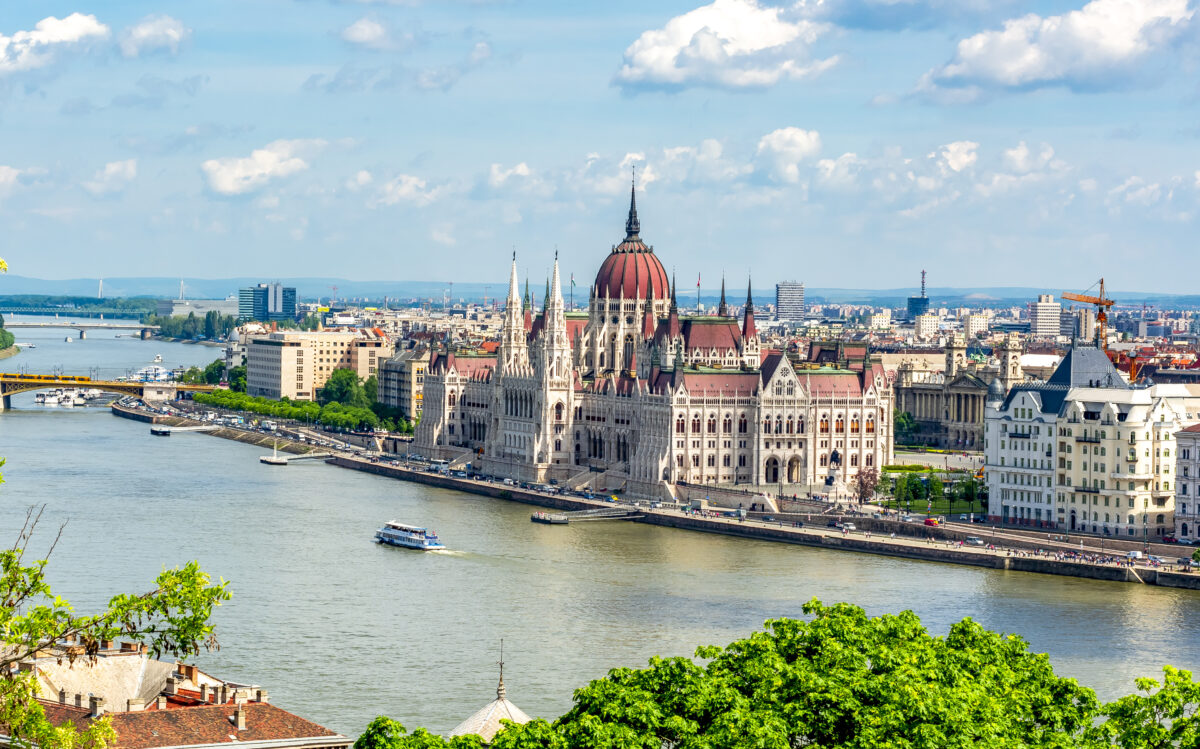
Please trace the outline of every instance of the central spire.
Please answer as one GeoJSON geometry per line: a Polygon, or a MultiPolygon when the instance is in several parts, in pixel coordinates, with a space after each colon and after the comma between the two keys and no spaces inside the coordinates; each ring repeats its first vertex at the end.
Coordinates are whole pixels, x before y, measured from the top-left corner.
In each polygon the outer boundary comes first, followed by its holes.
{"type": "Polygon", "coordinates": [[[638,237],[640,230],[640,223],[637,215],[636,202],[636,165],[633,166],[633,177],[631,181],[631,203],[626,224],[627,239],[638,237]]]}

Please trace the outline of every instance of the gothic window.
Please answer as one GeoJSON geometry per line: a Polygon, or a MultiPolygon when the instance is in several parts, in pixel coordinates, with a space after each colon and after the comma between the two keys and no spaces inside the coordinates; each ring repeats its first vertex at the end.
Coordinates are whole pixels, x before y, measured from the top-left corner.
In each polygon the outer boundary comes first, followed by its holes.
{"type": "Polygon", "coordinates": [[[722,428],[722,433],[728,434],[732,432],[732,419],[730,415],[726,414],[723,421],[722,428]]]}
{"type": "Polygon", "coordinates": [[[731,457],[728,455],[723,455],[723,467],[730,467],[731,463],[731,457]]]}
{"type": "Polygon", "coordinates": [[[717,423],[715,415],[710,415],[707,422],[707,433],[711,434],[715,434],[717,429],[717,423]]]}
{"type": "Polygon", "coordinates": [[[865,457],[865,465],[869,467],[873,465],[873,453],[868,453],[865,457]]]}
{"type": "Polygon", "coordinates": [[[850,466],[854,467],[858,466],[858,454],[851,454],[850,461],[850,466]]]}
{"type": "Polygon", "coordinates": [[[715,467],[715,456],[710,454],[707,458],[707,467],[715,467]]]}
{"type": "Polygon", "coordinates": [[[820,466],[825,467],[828,465],[828,455],[822,454],[819,462],[820,466]]]}
{"type": "Polygon", "coordinates": [[[676,458],[676,466],[682,468],[683,466],[683,456],[681,455],[677,455],[676,458]]]}
{"type": "Polygon", "coordinates": [[[805,420],[801,418],[798,423],[798,430],[800,434],[804,434],[806,429],[805,424],[805,420]]]}
{"type": "Polygon", "coordinates": [[[794,395],[794,383],[788,382],[786,386],[786,395],[790,396],[794,395]]]}
{"type": "Polygon", "coordinates": [[[691,431],[694,433],[700,433],[701,429],[701,421],[699,415],[694,415],[692,422],[692,427],[691,431]]]}
{"type": "Polygon", "coordinates": [[[699,455],[692,455],[692,463],[693,467],[699,467],[699,455]]]}
{"type": "Polygon", "coordinates": [[[781,417],[776,417],[775,426],[775,434],[783,434],[783,423],[781,417]]]}
{"type": "Polygon", "coordinates": [[[866,422],[866,432],[869,434],[875,434],[875,420],[874,416],[868,416],[866,422]]]}
{"type": "Polygon", "coordinates": [[[685,433],[685,419],[682,414],[678,416],[676,423],[676,433],[680,434],[685,433]]]}
{"type": "Polygon", "coordinates": [[[454,391],[449,392],[449,406],[454,407],[456,403],[456,396],[454,391]]]}
{"type": "Polygon", "coordinates": [[[561,440],[555,440],[554,447],[555,452],[561,451],[561,440]]]}
{"type": "Polygon", "coordinates": [[[858,433],[860,430],[860,423],[858,417],[854,416],[851,422],[851,433],[858,433]]]}
{"type": "Polygon", "coordinates": [[[739,417],[738,432],[739,434],[743,434],[747,433],[747,420],[744,414],[739,417]]]}
{"type": "Polygon", "coordinates": [[[739,455],[738,462],[738,467],[746,467],[746,455],[739,455]]]}
{"type": "Polygon", "coordinates": [[[825,434],[829,434],[829,428],[830,424],[828,416],[822,415],[819,424],[820,433],[825,434]]]}
{"type": "Polygon", "coordinates": [[[563,419],[564,405],[560,402],[555,405],[555,420],[561,422],[563,419]]]}
{"type": "Polygon", "coordinates": [[[841,433],[845,431],[845,423],[842,417],[838,415],[835,426],[835,430],[837,433],[841,433]]]}
{"type": "Polygon", "coordinates": [[[789,417],[786,423],[786,434],[794,434],[794,423],[793,418],[789,417]]]}
{"type": "Polygon", "coordinates": [[[763,423],[763,434],[771,434],[771,422],[769,418],[766,418],[763,423]]]}

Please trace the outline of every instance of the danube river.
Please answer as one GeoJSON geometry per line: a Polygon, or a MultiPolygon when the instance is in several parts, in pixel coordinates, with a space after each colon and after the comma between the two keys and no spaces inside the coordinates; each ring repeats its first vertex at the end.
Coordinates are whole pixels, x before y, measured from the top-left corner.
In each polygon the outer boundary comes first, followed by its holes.
{"type": "MultiPolygon", "coordinates": [[[[1200,668],[1200,593],[988,570],[759,542],[624,523],[548,526],[529,523],[531,507],[415,485],[319,464],[266,467],[256,461],[262,450],[196,433],[152,438],[145,424],[114,418],[103,409],[45,409],[27,395],[14,398],[15,409],[0,415],[0,455],[7,457],[0,526],[12,535],[29,504],[47,504],[43,547],[58,523],[69,522],[49,567],[56,588],[84,612],[118,592],[145,589],[161,567],[198,559],[206,570],[230,581],[234,597],[215,617],[222,648],[199,659],[215,675],[268,687],[275,703],[348,735],[356,735],[377,713],[442,732],[494,697],[500,637],[504,639],[508,697],[532,715],[553,718],[569,707],[571,691],[615,666],[641,666],[653,654],[688,655],[700,644],[722,644],[749,633],[771,617],[799,615],[803,601],[853,601],[875,614],[912,608],[936,634],[967,615],[996,630],[1019,633],[1050,656],[1059,673],[1077,677],[1109,698],[1132,690],[1135,676],[1156,674],[1163,663],[1200,668]],[[433,527],[453,551],[427,554],[374,546],[374,528],[390,518],[433,527]]],[[[95,331],[86,341],[63,344],[61,335],[19,329],[18,340],[36,342],[39,348],[3,362],[0,368],[112,373],[139,368],[161,353],[165,364],[204,364],[218,356],[218,349],[126,339],[95,331]]]]}

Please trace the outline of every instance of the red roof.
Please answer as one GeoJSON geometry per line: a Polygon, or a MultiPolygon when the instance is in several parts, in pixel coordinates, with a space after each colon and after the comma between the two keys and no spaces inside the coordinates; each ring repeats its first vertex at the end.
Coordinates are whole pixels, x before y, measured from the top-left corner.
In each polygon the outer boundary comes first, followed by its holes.
{"type": "MultiPolygon", "coordinates": [[[[240,706],[245,712],[245,729],[238,730],[234,721],[235,706],[230,704],[197,706],[183,709],[110,713],[110,718],[117,735],[115,746],[121,749],[149,749],[163,747],[245,742],[312,739],[311,745],[333,746],[349,744],[349,740],[328,729],[268,703],[248,702],[240,706]]],[[[81,725],[91,721],[89,710],[40,700],[49,720],[55,725],[70,722],[81,725]]]]}
{"type": "Polygon", "coordinates": [[[656,299],[667,299],[670,295],[669,279],[662,264],[653,252],[638,237],[630,237],[613,249],[598,271],[593,288],[599,298],[645,299],[648,292],[656,299]]]}
{"type": "Polygon", "coordinates": [[[695,349],[706,350],[716,349],[721,350],[738,349],[741,337],[736,321],[717,318],[696,320],[687,320],[683,322],[682,330],[686,349],[691,350],[695,349]]]}

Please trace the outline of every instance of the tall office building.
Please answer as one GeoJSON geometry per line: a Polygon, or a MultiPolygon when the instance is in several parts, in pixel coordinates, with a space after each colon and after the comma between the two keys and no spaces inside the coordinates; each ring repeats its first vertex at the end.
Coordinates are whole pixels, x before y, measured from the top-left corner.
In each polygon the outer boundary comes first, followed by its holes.
{"type": "Polygon", "coordinates": [[[801,282],[788,281],[776,283],[776,316],[778,320],[798,321],[803,319],[805,314],[805,285],[801,282]]]}
{"type": "Polygon", "coordinates": [[[1060,335],[1061,327],[1061,303],[1055,302],[1052,295],[1044,294],[1038,296],[1038,301],[1029,304],[1030,334],[1032,338],[1046,338],[1055,339],[1060,335]]]}
{"type": "Polygon", "coordinates": [[[238,315],[240,319],[265,321],[294,318],[296,314],[296,289],[292,287],[285,287],[277,283],[240,288],[238,300],[238,315]]]}
{"type": "Polygon", "coordinates": [[[909,320],[914,321],[919,317],[928,313],[929,307],[929,300],[926,293],[926,270],[921,270],[921,291],[920,296],[912,296],[907,299],[907,316],[909,320]]]}

